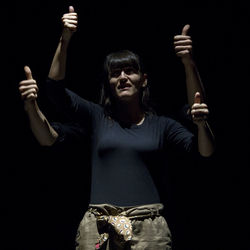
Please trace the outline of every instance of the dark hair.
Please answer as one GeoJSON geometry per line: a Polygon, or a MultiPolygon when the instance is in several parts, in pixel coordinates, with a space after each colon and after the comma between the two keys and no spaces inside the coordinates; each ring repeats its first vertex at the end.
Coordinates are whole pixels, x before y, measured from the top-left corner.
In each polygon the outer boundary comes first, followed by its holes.
{"type": "MultiPolygon", "coordinates": [[[[112,117],[113,111],[113,103],[114,101],[110,90],[109,81],[109,75],[111,71],[117,68],[122,68],[127,66],[132,67],[137,70],[141,74],[145,74],[144,67],[138,55],[131,51],[127,50],[122,50],[120,51],[111,53],[107,55],[104,64],[104,78],[101,89],[100,100],[100,104],[104,107],[104,111],[106,115],[112,117]]],[[[151,107],[150,100],[149,96],[150,96],[149,88],[148,84],[142,88],[141,97],[141,106],[143,110],[146,114],[151,114],[155,113],[154,109],[151,107]]]]}

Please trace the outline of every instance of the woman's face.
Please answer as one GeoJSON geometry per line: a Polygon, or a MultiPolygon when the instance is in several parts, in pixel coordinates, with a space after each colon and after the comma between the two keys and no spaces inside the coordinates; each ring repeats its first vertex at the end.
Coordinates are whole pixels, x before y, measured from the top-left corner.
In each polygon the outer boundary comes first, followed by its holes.
{"type": "Polygon", "coordinates": [[[142,74],[132,67],[130,66],[125,66],[127,67],[119,68],[112,69],[109,75],[109,81],[112,95],[118,100],[123,101],[128,101],[136,99],[134,98],[139,98],[140,94],[141,88],[146,86],[147,85],[147,81],[146,74],[142,74]]]}

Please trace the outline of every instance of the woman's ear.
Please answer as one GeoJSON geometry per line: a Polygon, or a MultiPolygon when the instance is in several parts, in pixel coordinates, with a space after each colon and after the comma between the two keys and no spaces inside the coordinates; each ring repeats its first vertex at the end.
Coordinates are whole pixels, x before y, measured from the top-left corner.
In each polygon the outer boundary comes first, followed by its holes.
{"type": "Polygon", "coordinates": [[[143,74],[142,85],[142,87],[146,87],[148,82],[147,75],[148,74],[143,74]]]}

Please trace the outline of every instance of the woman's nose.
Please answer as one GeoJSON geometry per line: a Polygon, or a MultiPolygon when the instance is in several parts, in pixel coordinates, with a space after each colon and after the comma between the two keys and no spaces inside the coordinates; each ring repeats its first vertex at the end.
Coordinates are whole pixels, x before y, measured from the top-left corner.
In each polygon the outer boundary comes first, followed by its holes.
{"type": "Polygon", "coordinates": [[[126,74],[123,69],[120,74],[120,78],[122,78],[126,77],[126,74]]]}
{"type": "Polygon", "coordinates": [[[126,82],[127,80],[127,76],[125,72],[123,71],[121,71],[119,78],[120,82],[126,82]]]}

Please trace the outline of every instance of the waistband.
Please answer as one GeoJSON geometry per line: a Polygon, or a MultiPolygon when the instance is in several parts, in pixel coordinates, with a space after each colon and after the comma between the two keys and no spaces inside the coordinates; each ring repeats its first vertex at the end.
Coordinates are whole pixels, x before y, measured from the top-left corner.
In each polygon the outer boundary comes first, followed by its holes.
{"type": "Polygon", "coordinates": [[[102,215],[111,216],[125,216],[129,218],[130,219],[144,218],[146,217],[159,216],[161,215],[161,211],[164,209],[164,205],[161,203],[155,203],[153,204],[148,204],[136,206],[122,207],[109,204],[89,204],[89,206],[88,211],[89,211],[98,216],[102,215]]]}
{"type": "Polygon", "coordinates": [[[97,220],[97,226],[100,233],[95,246],[95,249],[100,249],[105,242],[111,238],[117,238],[121,245],[131,240],[133,236],[132,233],[132,225],[131,220],[136,219],[152,218],[156,216],[160,216],[160,212],[165,207],[160,203],[155,204],[151,204],[136,206],[126,207],[122,207],[116,206],[109,204],[90,204],[88,210],[90,213],[94,214],[97,220]]]}

